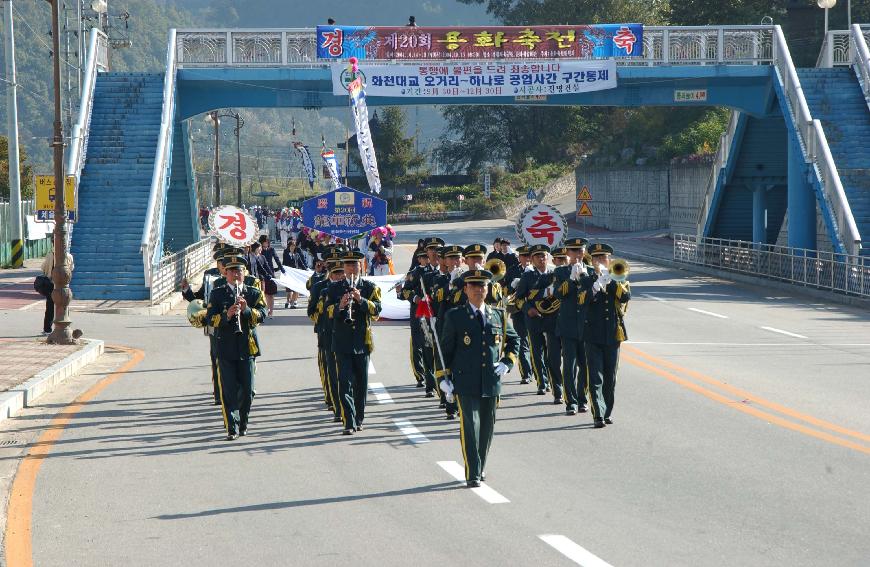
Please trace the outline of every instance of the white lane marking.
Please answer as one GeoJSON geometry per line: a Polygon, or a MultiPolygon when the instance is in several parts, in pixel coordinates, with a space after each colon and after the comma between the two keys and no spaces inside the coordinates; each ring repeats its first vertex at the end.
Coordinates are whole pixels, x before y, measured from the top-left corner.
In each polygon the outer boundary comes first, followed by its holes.
{"type": "Polygon", "coordinates": [[[394,403],[394,401],[386,390],[385,386],[381,383],[377,382],[372,382],[374,383],[369,383],[369,389],[375,397],[379,403],[383,404],[390,403],[394,403]]]}
{"type": "Polygon", "coordinates": [[[870,343],[833,343],[829,344],[823,343],[813,343],[809,345],[804,343],[740,343],[718,342],[670,342],[648,341],[638,341],[630,340],[624,344],[639,345],[685,346],[717,346],[740,347],[793,347],[797,346],[804,348],[809,346],[818,347],[870,347],[870,343]]]}
{"type": "Polygon", "coordinates": [[[702,314],[722,319],[728,319],[728,317],[727,316],[712,312],[690,307],[688,310],[702,314]]]}
{"type": "Polygon", "coordinates": [[[667,300],[648,294],[642,294],[642,297],[655,300],[655,301],[662,302],[667,302],[667,300]]]}
{"type": "Polygon", "coordinates": [[[808,339],[808,337],[798,334],[783,330],[771,327],[766,326],[762,326],[759,328],[772,332],[777,333],[796,338],[804,339],[808,339]]]}
{"type": "Polygon", "coordinates": [[[590,552],[563,535],[548,534],[538,536],[541,540],[548,544],[575,563],[584,567],[612,567],[611,565],[590,552]]]}
{"type": "Polygon", "coordinates": [[[369,360],[368,373],[371,374],[376,374],[376,371],[372,361],[371,359],[369,360]]]}
{"type": "MultiPolygon", "coordinates": [[[[493,504],[509,503],[509,500],[484,483],[481,487],[472,488],[471,491],[476,494],[488,503],[493,504]]],[[[455,461],[439,461],[437,464],[464,486],[466,482],[464,467],[455,461]]]]}
{"type": "Polygon", "coordinates": [[[412,443],[417,444],[429,442],[429,439],[416,428],[410,421],[394,419],[394,423],[400,430],[412,443]]]}

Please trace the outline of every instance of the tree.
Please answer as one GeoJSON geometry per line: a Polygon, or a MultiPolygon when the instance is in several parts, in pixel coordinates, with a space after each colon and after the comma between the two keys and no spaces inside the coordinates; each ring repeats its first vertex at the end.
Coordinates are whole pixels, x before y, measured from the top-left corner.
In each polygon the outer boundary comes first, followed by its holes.
{"type": "MultiPolygon", "coordinates": [[[[425,156],[416,150],[416,136],[406,137],[406,118],[404,110],[399,107],[387,107],[379,109],[380,115],[376,112],[370,122],[370,127],[382,185],[393,189],[393,209],[397,207],[397,187],[402,186],[417,186],[430,173],[424,168],[425,156]]],[[[352,152],[352,157],[357,164],[362,165],[358,152],[352,152]]]]}
{"type": "MultiPolygon", "coordinates": [[[[0,137],[0,199],[8,200],[10,196],[9,175],[9,160],[8,137],[0,137]]],[[[23,148],[19,147],[20,181],[21,195],[23,199],[33,198],[33,173],[32,166],[27,163],[27,155],[23,148]]]]}
{"type": "Polygon", "coordinates": [[[759,24],[763,17],[769,16],[778,22],[785,14],[786,0],[763,1],[757,0],[732,0],[725,2],[710,2],[706,0],[671,0],[667,15],[668,21],[674,25],[740,25],[759,24]]]}
{"type": "Polygon", "coordinates": [[[488,12],[506,25],[561,24],[587,24],[621,22],[638,22],[650,25],[661,23],[667,4],[662,0],[477,0],[458,0],[466,4],[484,4],[488,12]]]}

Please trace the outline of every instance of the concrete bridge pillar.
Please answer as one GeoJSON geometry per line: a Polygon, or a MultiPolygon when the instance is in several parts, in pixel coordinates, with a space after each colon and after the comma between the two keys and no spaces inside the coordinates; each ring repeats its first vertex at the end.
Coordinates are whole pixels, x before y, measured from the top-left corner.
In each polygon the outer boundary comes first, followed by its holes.
{"type": "Polygon", "coordinates": [[[802,153],[795,143],[788,143],[788,173],[787,196],[788,218],[788,247],[803,248],[815,250],[817,246],[815,197],[807,177],[807,167],[803,159],[802,153]]]}
{"type": "Polygon", "coordinates": [[[752,225],[753,229],[752,234],[752,240],[756,243],[766,243],[766,196],[767,190],[765,186],[761,185],[756,185],[750,188],[753,193],[753,210],[752,225]]]}

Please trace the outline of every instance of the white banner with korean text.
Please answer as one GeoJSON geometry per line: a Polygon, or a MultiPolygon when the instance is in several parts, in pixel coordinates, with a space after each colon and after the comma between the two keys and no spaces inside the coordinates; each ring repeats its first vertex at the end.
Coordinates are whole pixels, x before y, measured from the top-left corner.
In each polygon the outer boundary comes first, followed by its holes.
{"type": "MultiPolygon", "coordinates": [[[[596,91],[617,88],[616,62],[612,60],[572,61],[553,61],[515,62],[447,62],[394,65],[361,64],[357,75],[364,80],[366,96],[405,97],[447,97],[552,96],[596,91]]],[[[332,66],[333,92],[337,95],[347,95],[346,77],[342,75],[347,65],[336,64],[332,66]]]]}

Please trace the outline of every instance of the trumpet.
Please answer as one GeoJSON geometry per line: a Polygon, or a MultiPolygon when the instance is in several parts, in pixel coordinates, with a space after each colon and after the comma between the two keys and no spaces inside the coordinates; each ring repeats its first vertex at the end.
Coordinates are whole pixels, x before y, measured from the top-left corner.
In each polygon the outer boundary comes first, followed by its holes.
{"type": "Polygon", "coordinates": [[[630,267],[627,261],[623,259],[615,259],[610,262],[610,273],[613,280],[621,283],[626,281],[630,272],[630,267]]]}
{"type": "Polygon", "coordinates": [[[484,264],[484,269],[492,273],[493,276],[492,281],[497,282],[504,278],[506,271],[506,264],[501,260],[497,258],[492,258],[484,264]]]}

